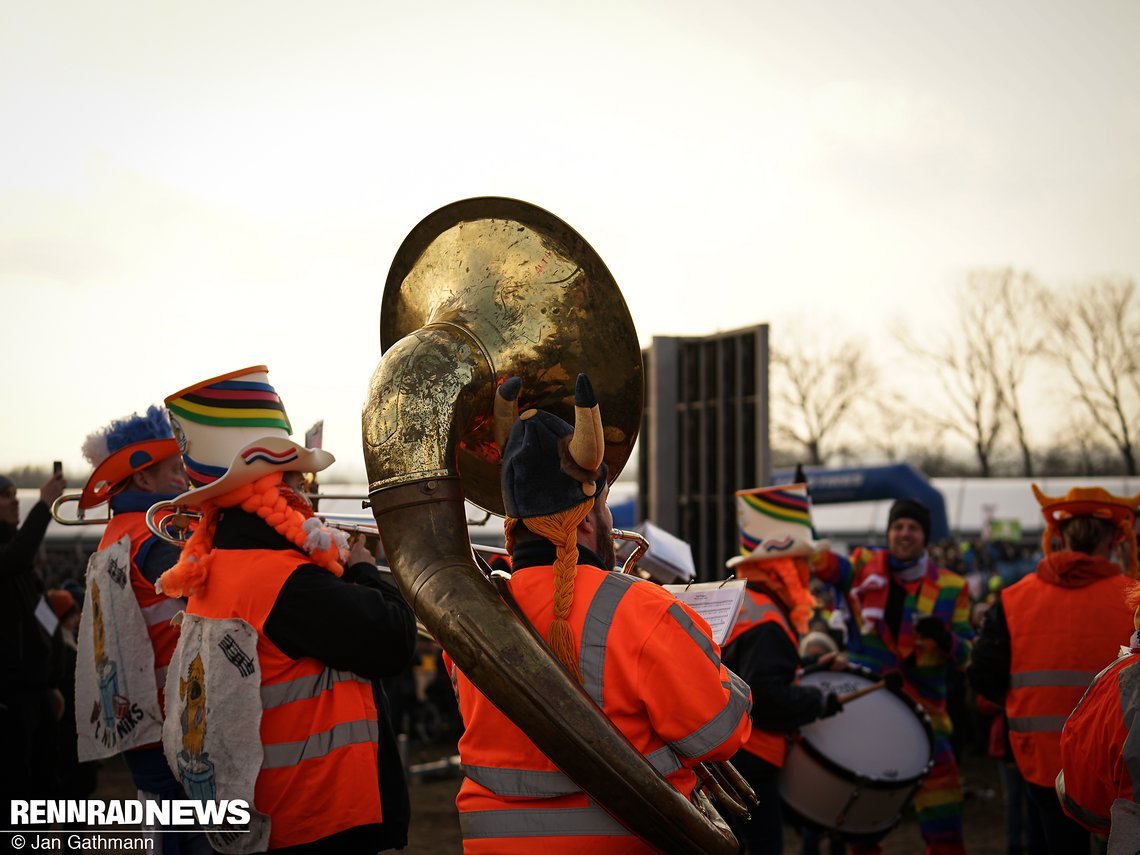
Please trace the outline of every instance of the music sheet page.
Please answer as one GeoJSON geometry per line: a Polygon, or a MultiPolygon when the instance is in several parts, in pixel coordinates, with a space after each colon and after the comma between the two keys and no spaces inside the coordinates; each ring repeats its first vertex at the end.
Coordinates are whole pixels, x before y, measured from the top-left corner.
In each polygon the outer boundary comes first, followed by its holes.
{"type": "Polygon", "coordinates": [[[695,611],[710,624],[714,639],[718,645],[723,646],[737,619],[745,592],[746,584],[745,580],[729,580],[683,585],[668,585],[662,586],[695,611]]]}

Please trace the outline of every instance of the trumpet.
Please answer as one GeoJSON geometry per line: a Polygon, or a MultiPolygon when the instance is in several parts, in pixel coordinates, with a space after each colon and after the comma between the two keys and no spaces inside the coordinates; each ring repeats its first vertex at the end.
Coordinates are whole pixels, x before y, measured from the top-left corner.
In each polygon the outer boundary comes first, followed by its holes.
{"type": "Polygon", "coordinates": [[[51,515],[54,521],[60,524],[68,526],[97,525],[106,525],[110,520],[110,506],[106,507],[106,516],[87,518],[85,509],[77,508],[75,517],[65,517],[61,510],[64,505],[74,502],[79,503],[82,493],[70,493],[59,496],[52,504],[50,508],[51,515]]]}

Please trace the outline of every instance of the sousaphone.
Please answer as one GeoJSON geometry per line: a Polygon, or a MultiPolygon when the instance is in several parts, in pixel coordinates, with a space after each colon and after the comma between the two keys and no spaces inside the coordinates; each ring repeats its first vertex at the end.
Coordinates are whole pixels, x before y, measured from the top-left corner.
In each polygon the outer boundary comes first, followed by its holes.
{"type": "Polygon", "coordinates": [[[475,198],[448,205],[419,222],[399,248],[387,278],[381,312],[382,358],[373,375],[363,414],[363,437],[371,504],[393,575],[416,615],[470,679],[502,711],[513,720],[562,771],[627,828],[657,848],[667,852],[735,853],[739,844],[702,795],[696,805],[682,796],[644,759],[509,608],[476,565],[467,531],[464,499],[501,516],[500,458],[493,431],[493,395],[498,384],[511,375],[523,378],[520,406],[546,409],[573,423],[573,383],[578,371],[588,372],[600,405],[606,443],[604,456],[612,481],[628,460],[640,425],[643,382],[639,342],[624,299],[599,255],[568,224],[534,205],[505,198],[475,198]]]}

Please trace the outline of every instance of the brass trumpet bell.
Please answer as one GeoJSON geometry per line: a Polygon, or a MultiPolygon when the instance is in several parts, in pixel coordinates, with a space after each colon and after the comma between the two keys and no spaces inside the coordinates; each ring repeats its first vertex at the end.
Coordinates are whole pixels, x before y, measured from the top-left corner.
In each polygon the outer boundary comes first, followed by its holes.
{"type": "MultiPolygon", "coordinates": [[[[643,389],[641,353],[637,335],[625,301],[602,259],[575,230],[547,211],[520,201],[501,198],[477,198],[453,203],[428,216],[413,229],[397,252],[387,279],[381,309],[381,345],[385,354],[408,335],[422,336],[437,328],[458,335],[458,348],[471,350],[463,368],[486,375],[481,381],[471,375],[461,407],[465,421],[454,457],[468,501],[500,516],[504,512],[499,481],[499,453],[493,438],[492,397],[496,385],[512,374],[523,379],[520,407],[546,409],[573,424],[574,379],[579,371],[587,371],[600,404],[606,443],[604,457],[612,482],[628,460],[640,426],[643,389]]],[[[433,468],[450,426],[434,420],[451,409],[454,401],[447,397],[451,382],[437,374],[453,367],[435,356],[413,361],[414,369],[401,372],[401,392],[418,387],[424,394],[441,397],[425,414],[417,460],[392,461],[388,468],[409,473],[433,468]]],[[[365,436],[366,454],[383,453],[396,413],[378,413],[380,431],[365,436]]]]}

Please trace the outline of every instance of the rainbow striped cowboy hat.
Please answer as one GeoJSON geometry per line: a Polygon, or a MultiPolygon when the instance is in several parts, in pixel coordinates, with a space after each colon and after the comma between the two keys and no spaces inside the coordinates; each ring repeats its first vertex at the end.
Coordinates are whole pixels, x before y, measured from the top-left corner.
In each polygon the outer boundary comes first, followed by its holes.
{"type": "Polygon", "coordinates": [[[172,427],[192,489],[174,499],[175,505],[192,507],[273,472],[318,472],[328,467],[336,459],[329,452],[319,449],[308,449],[290,440],[291,426],[280,398],[268,381],[267,366],[252,366],[203,381],[167,397],[165,401],[172,427]]]}
{"type": "Polygon", "coordinates": [[[805,556],[819,549],[823,544],[814,539],[810,513],[811,505],[806,483],[736,491],[737,515],[741,554],[728,560],[725,565],[732,567],[744,561],[760,561],[771,558],[805,556]]]}

